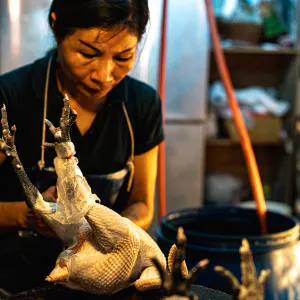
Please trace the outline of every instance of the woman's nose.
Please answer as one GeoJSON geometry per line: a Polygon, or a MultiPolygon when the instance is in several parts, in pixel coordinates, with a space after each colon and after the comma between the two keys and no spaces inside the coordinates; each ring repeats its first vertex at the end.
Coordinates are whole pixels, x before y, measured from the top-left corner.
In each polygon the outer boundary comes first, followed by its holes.
{"type": "Polygon", "coordinates": [[[111,82],[113,79],[112,72],[113,74],[113,63],[111,60],[107,60],[103,61],[99,61],[99,63],[95,65],[95,69],[92,71],[91,76],[91,80],[98,83],[104,83],[111,82]]]}

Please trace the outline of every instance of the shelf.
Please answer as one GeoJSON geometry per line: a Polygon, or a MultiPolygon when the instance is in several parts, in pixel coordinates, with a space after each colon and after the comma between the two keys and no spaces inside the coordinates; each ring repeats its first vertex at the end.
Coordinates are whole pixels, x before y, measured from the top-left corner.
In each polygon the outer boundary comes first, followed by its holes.
{"type": "MultiPolygon", "coordinates": [[[[240,145],[240,143],[236,141],[229,139],[219,139],[215,138],[217,139],[207,139],[207,146],[211,146],[226,147],[235,146],[240,145]]],[[[256,142],[252,142],[252,145],[255,146],[278,146],[282,147],[284,143],[283,141],[279,140],[278,141],[270,142],[262,142],[264,141],[256,142]]]]}
{"type": "MultiPolygon", "coordinates": [[[[285,91],[284,94],[279,94],[290,102],[295,98],[295,86],[296,82],[295,77],[297,65],[296,61],[300,55],[300,51],[296,49],[285,49],[273,51],[264,49],[260,47],[246,48],[232,47],[234,48],[225,48],[225,54],[226,62],[230,71],[231,79],[235,88],[239,89],[251,86],[272,87],[278,88],[279,91],[285,91]]],[[[211,52],[209,64],[210,69],[209,78],[209,83],[210,83],[220,80],[220,76],[213,50],[211,52]]]]}
{"type": "MultiPolygon", "coordinates": [[[[266,48],[259,46],[234,46],[232,47],[223,47],[224,53],[233,54],[248,54],[277,55],[289,55],[293,56],[296,55],[300,55],[300,51],[299,49],[291,48],[276,48],[272,49],[266,48]]],[[[211,48],[211,52],[214,52],[213,48],[212,50],[211,48]]]]}
{"type": "MultiPolygon", "coordinates": [[[[207,140],[205,155],[205,174],[212,174],[216,173],[221,174],[229,174],[242,180],[244,184],[249,185],[249,180],[248,169],[246,163],[244,154],[240,144],[229,139],[214,139],[212,140],[207,140]]],[[[253,147],[261,178],[263,183],[271,185],[272,187],[277,177],[278,171],[285,153],[282,141],[273,143],[254,143],[253,147]]]]}

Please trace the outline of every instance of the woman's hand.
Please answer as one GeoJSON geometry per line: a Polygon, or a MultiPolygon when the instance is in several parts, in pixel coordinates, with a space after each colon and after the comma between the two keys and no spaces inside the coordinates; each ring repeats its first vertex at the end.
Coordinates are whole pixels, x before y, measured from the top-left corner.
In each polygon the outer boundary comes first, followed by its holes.
{"type": "Polygon", "coordinates": [[[57,191],[56,186],[53,186],[49,188],[44,192],[42,194],[44,201],[49,202],[56,202],[57,196],[57,191]]]}
{"type": "MultiPolygon", "coordinates": [[[[18,223],[20,227],[25,229],[32,230],[41,235],[50,238],[57,238],[57,236],[53,230],[49,227],[40,214],[36,213],[32,210],[28,208],[25,202],[18,202],[17,207],[17,217],[18,223]]],[[[50,202],[56,202],[57,195],[55,186],[54,186],[47,189],[42,195],[45,201],[50,202]]]]}

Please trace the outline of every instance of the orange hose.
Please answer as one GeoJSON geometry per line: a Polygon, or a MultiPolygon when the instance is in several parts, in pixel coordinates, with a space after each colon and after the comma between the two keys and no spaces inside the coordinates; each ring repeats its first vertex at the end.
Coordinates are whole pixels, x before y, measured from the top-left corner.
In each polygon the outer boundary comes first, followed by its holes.
{"type": "MultiPolygon", "coordinates": [[[[160,54],[159,75],[158,90],[161,98],[163,115],[163,126],[165,123],[165,92],[166,70],[166,53],[167,31],[167,13],[168,1],[164,0],[163,7],[162,25],[161,32],[161,41],[160,54]]],[[[158,176],[159,204],[159,218],[165,216],[166,212],[166,182],[165,159],[165,142],[162,142],[159,148],[158,176]]]]}
{"type": "Polygon", "coordinates": [[[256,205],[257,212],[261,228],[262,234],[267,234],[266,213],[266,205],[259,171],[252,146],[245,123],[238,105],[228,69],[225,59],[223,50],[221,45],[220,38],[211,2],[211,0],[205,0],[207,9],[208,17],[215,56],[219,72],[225,88],[230,108],[231,108],[236,126],[240,137],[241,144],[245,158],[248,170],[248,173],[256,205]]]}

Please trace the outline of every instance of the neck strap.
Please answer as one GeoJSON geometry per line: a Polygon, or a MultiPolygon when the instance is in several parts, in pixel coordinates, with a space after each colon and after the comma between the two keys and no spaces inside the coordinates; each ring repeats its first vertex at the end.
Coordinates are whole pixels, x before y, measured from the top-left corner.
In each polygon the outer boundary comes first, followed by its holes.
{"type": "Polygon", "coordinates": [[[40,170],[41,171],[45,166],[45,147],[44,147],[46,135],[46,125],[45,120],[47,117],[48,96],[49,82],[50,76],[51,64],[53,59],[53,55],[51,55],[48,64],[46,78],[44,94],[44,106],[42,128],[42,133],[41,152],[41,158],[38,162],[38,166],[40,170]]]}

